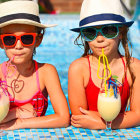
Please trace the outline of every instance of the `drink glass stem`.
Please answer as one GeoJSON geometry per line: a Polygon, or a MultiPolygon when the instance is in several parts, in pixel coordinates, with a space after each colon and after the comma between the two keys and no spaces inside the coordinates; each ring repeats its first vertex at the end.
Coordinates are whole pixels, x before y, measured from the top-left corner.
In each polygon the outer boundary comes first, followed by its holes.
{"type": "Polygon", "coordinates": [[[106,124],[106,129],[107,131],[111,131],[111,124],[112,122],[111,121],[107,121],[106,124]]]}

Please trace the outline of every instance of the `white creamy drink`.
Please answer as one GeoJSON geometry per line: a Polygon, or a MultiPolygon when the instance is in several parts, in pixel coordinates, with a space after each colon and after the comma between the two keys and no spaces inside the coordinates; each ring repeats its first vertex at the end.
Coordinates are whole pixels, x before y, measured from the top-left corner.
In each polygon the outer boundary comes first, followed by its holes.
{"type": "Polygon", "coordinates": [[[5,95],[5,93],[0,93],[0,122],[5,118],[8,113],[9,109],[9,99],[8,95],[5,95]]]}
{"type": "Polygon", "coordinates": [[[116,98],[115,99],[114,94],[113,94],[109,96],[105,96],[107,95],[104,93],[99,93],[98,100],[98,105],[97,103],[98,109],[98,111],[104,120],[109,122],[110,121],[114,120],[116,118],[120,111],[121,107],[121,101],[120,96],[121,95],[117,94],[118,97],[116,98]]]}

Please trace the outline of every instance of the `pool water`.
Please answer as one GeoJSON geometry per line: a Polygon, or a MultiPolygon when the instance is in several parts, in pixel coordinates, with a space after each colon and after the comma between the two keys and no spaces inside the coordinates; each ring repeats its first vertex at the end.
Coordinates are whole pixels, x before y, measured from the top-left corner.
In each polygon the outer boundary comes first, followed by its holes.
{"type": "MultiPolygon", "coordinates": [[[[78,27],[79,25],[79,15],[49,15],[43,14],[39,16],[41,16],[41,20],[43,23],[50,24],[58,24],[58,26],[50,28],[47,28],[42,43],[36,50],[37,54],[33,57],[39,62],[44,63],[48,63],[53,64],[56,68],[58,72],[59,75],[62,88],[67,99],[68,99],[67,84],[68,86],[68,70],[70,63],[81,56],[83,52],[83,49],[75,45],[74,46],[74,41],[78,34],[71,31],[69,30],[72,28],[78,27]]],[[[137,58],[140,59],[140,21],[138,20],[137,20],[130,29],[129,36],[130,39],[132,43],[133,49],[132,57],[133,56],[137,58]]],[[[0,59],[0,63],[1,63],[7,59],[2,49],[0,49],[0,55],[1,53],[0,59]]],[[[46,115],[54,113],[54,112],[49,99],[49,104],[48,109],[46,113],[46,115]]],[[[122,54],[124,53],[122,49],[121,50],[122,54]]]]}

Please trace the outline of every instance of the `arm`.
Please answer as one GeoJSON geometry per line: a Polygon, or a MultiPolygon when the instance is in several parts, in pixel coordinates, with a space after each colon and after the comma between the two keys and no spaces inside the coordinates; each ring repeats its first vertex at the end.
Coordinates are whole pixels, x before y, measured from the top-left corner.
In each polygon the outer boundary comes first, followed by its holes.
{"type": "Polygon", "coordinates": [[[134,59],[134,61],[132,65],[133,71],[136,79],[135,80],[132,91],[132,95],[130,105],[130,111],[125,112],[120,114],[119,115],[113,122],[113,123],[112,127],[115,128],[126,128],[130,127],[139,126],[140,124],[140,91],[139,93],[140,89],[140,71],[139,73],[140,67],[140,61],[136,59],[134,59]]]}
{"type": "Polygon", "coordinates": [[[10,121],[13,120],[17,119],[26,118],[36,117],[36,113],[33,108],[32,104],[29,103],[22,106],[18,107],[17,107],[10,109],[7,115],[3,121],[0,123],[5,123],[10,121]]]}
{"type": "Polygon", "coordinates": [[[80,63],[81,61],[79,60],[74,61],[71,65],[70,65],[68,73],[68,97],[71,111],[72,115],[80,115],[82,114],[79,109],[81,107],[85,109],[87,109],[88,106],[87,105],[86,97],[85,92],[84,81],[84,77],[83,73],[84,71],[82,65],[80,63]]]}
{"type": "Polygon", "coordinates": [[[1,129],[6,129],[10,130],[24,128],[50,128],[63,127],[67,127],[69,124],[69,119],[70,119],[69,115],[69,111],[66,99],[64,95],[62,90],[57,72],[55,68],[51,65],[46,64],[43,66],[41,66],[45,68],[40,68],[39,74],[40,80],[39,78],[40,84],[40,88],[43,89],[46,87],[49,94],[52,105],[55,113],[47,116],[36,117],[24,118],[16,119],[11,121],[6,124],[0,126],[1,129]]]}
{"type": "Polygon", "coordinates": [[[85,92],[85,88],[88,82],[89,78],[89,73],[85,72],[88,71],[89,71],[89,66],[85,64],[83,58],[75,61],[70,65],[68,75],[68,95],[70,107],[72,114],[71,120],[71,124],[76,127],[79,127],[91,129],[103,129],[105,128],[105,124],[103,120],[101,118],[98,112],[94,111],[90,111],[86,109],[88,109],[86,97],[85,92]],[[86,78],[84,77],[88,77],[87,81],[86,78]],[[86,75],[83,75],[84,74],[86,75]]]}
{"type": "MultiPolygon", "coordinates": [[[[44,116],[46,117],[45,121],[46,119],[46,126],[47,128],[62,127],[67,127],[69,124],[70,119],[69,110],[66,98],[62,90],[59,78],[56,70],[54,66],[50,65],[46,65],[46,66],[45,70],[47,71],[46,74],[46,78],[44,78],[44,74],[42,75],[45,81],[46,82],[44,82],[50,97],[51,103],[53,107],[55,114],[50,115],[48,116],[44,116]]],[[[42,125],[44,125],[43,121],[42,120],[42,125]]],[[[39,125],[40,127],[40,124],[39,125]]]]}

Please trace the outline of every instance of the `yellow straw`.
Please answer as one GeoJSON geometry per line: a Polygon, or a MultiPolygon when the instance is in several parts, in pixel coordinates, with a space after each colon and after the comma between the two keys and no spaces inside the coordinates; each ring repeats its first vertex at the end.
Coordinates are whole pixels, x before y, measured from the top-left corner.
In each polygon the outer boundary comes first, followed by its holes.
{"type": "Polygon", "coordinates": [[[104,55],[104,50],[102,47],[102,54],[99,56],[98,65],[97,75],[99,79],[105,79],[105,93],[107,97],[106,84],[106,80],[111,76],[111,72],[108,62],[108,60],[105,54],[104,55]],[[102,56],[103,58],[104,72],[104,73],[103,77],[100,77],[99,75],[100,65],[101,61],[100,60],[102,56]],[[109,71],[109,74],[107,78],[106,79],[105,78],[106,74],[106,64],[109,71]]]}

